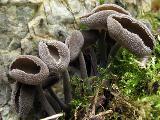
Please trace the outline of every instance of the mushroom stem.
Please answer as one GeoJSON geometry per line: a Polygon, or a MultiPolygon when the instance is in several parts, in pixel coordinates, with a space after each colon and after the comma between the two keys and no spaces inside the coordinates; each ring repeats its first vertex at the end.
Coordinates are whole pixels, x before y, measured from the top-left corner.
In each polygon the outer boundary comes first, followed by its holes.
{"type": "Polygon", "coordinates": [[[52,107],[51,106],[44,94],[43,90],[41,86],[37,86],[37,90],[39,97],[40,102],[42,106],[43,106],[45,110],[48,114],[48,115],[52,116],[51,115],[57,114],[56,113],[52,107]]]}
{"type": "Polygon", "coordinates": [[[101,32],[100,40],[98,40],[99,52],[100,63],[100,67],[104,67],[102,68],[106,67],[106,60],[105,62],[106,54],[106,48],[105,41],[106,33],[103,29],[101,32]]]}
{"type": "Polygon", "coordinates": [[[107,65],[109,65],[112,59],[117,53],[121,46],[120,44],[116,42],[111,49],[108,56],[107,65]]]}
{"type": "Polygon", "coordinates": [[[72,99],[71,86],[70,81],[70,77],[68,71],[69,70],[66,70],[62,73],[63,77],[63,86],[64,92],[65,102],[68,106],[69,105],[72,99]]]}
{"type": "Polygon", "coordinates": [[[112,47],[115,45],[116,41],[115,41],[110,37],[108,32],[107,31],[105,40],[107,44],[106,45],[106,58],[108,58],[108,56],[112,47]]]}
{"type": "Polygon", "coordinates": [[[86,65],[83,53],[82,54],[82,50],[79,55],[79,59],[80,67],[81,74],[81,78],[84,79],[88,77],[87,72],[86,65]]]}
{"type": "Polygon", "coordinates": [[[62,102],[51,88],[48,88],[48,90],[51,95],[57,102],[61,108],[65,111],[67,111],[68,107],[67,109],[67,105],[62,102]]]}
{"type": "Polygon", "coordinates": [[[60,106],[56,100],[56,99],[51,96],[47,91],[46,89],[45,94],[45,95],[48,101],[49,102],[56,112],[57,113],[61,112],[61,110],[62,110],[60,106]]]}
{"type": "Polygon", "coordinates": [[[55,84],[59,81],[59,78],[54,76],[49,76],[47,80],[43,82],[42,87],[44,89],[48,88],[55,84]]]}
{"type": "Polygon", "coordinates": [[[97,66],[97,60],[96,55],[93,48],[91,47],[89,48],[90,52],[91,61],[91,65],[93,73],[94,74],[90,74],[93,75],[97,76],[98,75],[97,66]]]}

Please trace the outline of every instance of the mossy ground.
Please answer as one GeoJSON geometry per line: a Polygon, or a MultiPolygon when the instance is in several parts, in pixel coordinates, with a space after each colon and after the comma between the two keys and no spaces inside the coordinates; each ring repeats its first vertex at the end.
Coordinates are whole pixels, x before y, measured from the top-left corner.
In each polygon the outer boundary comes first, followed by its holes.
{"type": "Polygon", "coordinates": [[[157,32],[160,25],[160,13],[146,12],[148,13],[140,13],[137,18],[140,19],[146,19],[151,23],[156,40],[156,45],[152,55],[147,63],[146,68],[140,67],[138,63],[139,58],[138,58],[125,49],[120,49],[117,55],[113,59],[111,63],[106,69],[102,68],[98,68],[100,75],[97,77],[90,77],[83,81],[79,78],[75,76],[72,79],[72,84],[74,93],[73,94],[74,100],[72,101],[73,115],[72,115],[74,119],[87,119],[91,115],[91,111],[95,111],[95,115],[108,110],[112,110],[114,112],[110,114],[105,114],[103,119],[118,120],[159,120],[160,118],[160,87],[159,89],[160,83],[160,37],[157,32]],[[90,84],[87,84],[87,81],[91,81],[90,84]],[[104,93],[106,97],[104,101],[104,93]],[[95,103],[95,108],[93,107],[95,103]]]}

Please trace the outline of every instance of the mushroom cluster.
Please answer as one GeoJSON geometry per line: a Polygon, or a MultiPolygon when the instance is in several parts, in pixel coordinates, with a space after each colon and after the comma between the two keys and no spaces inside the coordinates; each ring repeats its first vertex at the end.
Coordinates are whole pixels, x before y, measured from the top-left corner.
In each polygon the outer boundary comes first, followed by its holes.
{"type": "Polygon", "coordinates": [[[35,56],[29,55],[21,55],[16,58],[10,65],[9,74],[11,78],[15,80],[14,86],[12,94],[12,101],[14,104],[15,109],[21,118],[26,118],[31,110],[33,106],[34,100],[37,98],[34,96],[38,95],[39,101],[41,105],[45,112],[49,115],[53,115],[63,110],[66,114],[66,119],[69,119],[70,105],[72,98],[72,91],[70,81],[70,75],[77,74],[84,80],[89,76],[98,75],[97,68],[97,64],[102,67],[106,67],[110,60],[116,53],[120,47],[124,47],[133,53],[141,58],[144,65],[148,58],[151,54],[155,44],[155,40],[149,28],[143,23],[139,21],[132,17],[130,13],[121,7],[117,5],[113,4],[104,4],[96,7],[89,13],[81,17],[80,18],[80,22],[89,28],[86,30],[76,30],[72,32],[70,36],[67,37],[64,43],[60,41],[56,40],[46,41],[40,41],[38,46],[39,54],[39,58],[35,56]],[[59,98],[53,90],[52,86],[60,80],[61,77],[63,79],[63,83],[64,101],[59,98]],[[98,47],[100,49],[94,49],[98,47]]]}
{"type": "MultiPolygon", "coordinates": [[[[99,52],[100,50],[102,56],[106,56],[106,50],[105,48],[109,47],[110,43],[114,41],[115,42],[113,47],[109,50],[111,52],[108,54],[108,58],[109,58],[115,54],[112,53],[116,53],[120,47],[124,47],[130,51],[134,54],[143,59],[143,58],[147,58],[151,54],[155,44],[155,40],[149,28],[144,23],[139,21],[132,17],[130,13],[121,7],[117,5],[113,4],[102,4],[104,5],[100,5],[95,8],[89,13],[85,15],[80,18],[80,23],[86,25],[89,29],[90,30],[96,30],[100,32],[101,38],[100,36],[98,41],[100,46],[99,52]]],[[[105,57],[101,57],[99,61],[104,61],[105,57]]],[[[106,66],[105,62],[106,63],[108,63],[109,59],[107,62],[106,59],[102,66],[106,66]]]]}

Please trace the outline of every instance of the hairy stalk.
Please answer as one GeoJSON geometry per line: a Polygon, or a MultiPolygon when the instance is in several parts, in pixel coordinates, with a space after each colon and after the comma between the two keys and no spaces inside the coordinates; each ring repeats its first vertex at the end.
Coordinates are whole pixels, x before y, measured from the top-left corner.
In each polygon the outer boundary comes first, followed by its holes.
{"type": "Polygon", "coordinates": [[[52,116],[51,115],[57,114],[56,113],[53,108],[52,108],[50,104],[46,98],[44,94],[43,90],[41,86],[37,86],[37,90],[39,97],[39,101],[40,99],[41,104],[45,110],[48,114],[48,115],[52,116]]]}
{"type": "Polygon", "coordinates": [[[88,77],[87,72],[86,65],[83,53],[82,54],[82,50],[79,55],[79,59],[80,67],[81,74],[81,78],[84,79],[88,77]]]}
{"type": "Polygon", "coordinates": [[[47,80],[43,82],[42,86],[44,90],[45,89],[48,88],[55,84],[59,81],[59,78],[55,76],[49,76],[47,80]]]}
{"type": "Polygon", "coordinates": [[[71,86],[70,81],[70,77],[68,71],[69,70],[65,70],[62,74],[63,74],[63,86],[64,92],[65,102],[68,106],[69,105],[72,99],[71,86]]]}
{"type": "Polygon", "coordinates": [[[67,111],[68,107],[67,109],[67,105],[62,102],[51,88],[48,88],[48,90],[51,95],[57,102],[62,109],[62,110],[67,111]]]}
{"type": "Polygon", "coordinates": [[[112,47],[108,56],[107,63],[107,65],[109,65],[113,57],[115,57],[117,53],[121,46],[119,43],[114,43],[116,44],[112,47]]]}
{"type": "Polygon", "coordinates": [[[91,47],[89,48],[90,52],[91,62],[92,72],[94,72],[90,75],[97,76],[98,75],[97,66],[97,60],[96,55],[93,48],[91,47]]]}
{"type": "Polygon", "coordinates": [[[71,112],[70,103],[72,99],[71,85],[70,82],[70,76],[67,69],[62,73],[63,75],[63,86],[64,92],[65,104],[67,105],[68,109],[65,113],[66,113],[65,116],[65,120],[69,120],[71,116],[70,115],[71,112]]]}
{"type": "Polygon", "coordinates": [[[56,99],[51,96],[47,91],[45,91],[45,95],[47,99],[56,112],[57,113],[61,112],[62,110],[60,106],[56,100],[56,99]]]}
{"type": "Polygon", "coordinates": [[[106,44],[106,60],[108,57],[111,49],[115,44],[116,42],[110,37],[108,32],[107,31],[105,40],[106,44]]]}
{"type": "Polygon", "coordinates": [[[106,67],[106,59],[105,61],[106,57],[106,47],[105,43],[106,45],[105,41],[106,33],[103,29],[101,32],[100,40],[98,40],[99,53],[99,57],[100,59],[99,58],[100,62],[100,67],[104,67],[102,68],[106,67]]]}

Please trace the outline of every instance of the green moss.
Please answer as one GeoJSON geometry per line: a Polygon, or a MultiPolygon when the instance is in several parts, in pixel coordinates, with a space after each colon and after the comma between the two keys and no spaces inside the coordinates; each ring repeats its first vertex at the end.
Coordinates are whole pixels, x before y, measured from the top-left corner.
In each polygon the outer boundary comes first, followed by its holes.
{"type": "Polygon", "coordinates": [[[104,4],[105,0],[99,0],[100,5],[101,4],[104,4]]]}
{"type": "Polygon", "coordinates": [[[144,12],[139,14],[138,17],[138,19],[145,19],[147,20],[151,23],[154,33],[160,25],[160,12],[158,13],[152,12],[151,11],[144,13],[144,12]]]}
{"type": "MultiPolygon", "coordinates": [[[[134,120],[136,117],[143,119],[156,120],[160,119],[160,91],[159,87],[160,83],[160,36],[157,36],[157,30],[160,25],[160,13],[146,12],[148,13],[141,13],[138,15],[138,19],[144,19],[148,20],[151,24],[153,29],[153,34],[156,34],[156,45],[150,58],[145,69],[139,66],[139,59],[131,53],[125,49],[120,49],[116,56],[112,60],[110,65],[106,69],[98,67],[99,77],[90,77],[82,82],[81,78],[74,76],[72,79],[72,83],[74,94],[73,92],[74,98],[72,102],[73,108],[77,110],[77,107],[79,107],[85,111],[82,112],[87,113],[87,110],[91,104],[93,102],[91,98],[95,96],[97,89],[100,89],[99,93],[103,95],[103,88],[107,86],[105,86],[104,82],[111,81],[109,88],[114,93],[115,85],[117,90],[120,97],[123,96],[119,103],[116,101],[120,100],[116,98],[109,103],[108,108],[116,108],[116,107],[124,109],[124,108],[132,114],[135,111],[137,111],[135,116],[133,116],[134,120]],[[125,104],[125,97],[130,105],[125,104]],[[90,81],[91,84],[87,84],[87,81],[90,81]],[[128,106],[131,105],[132,107],[128,106]]],[[[114,111],[114,114],[106,119],[118,119],[120,115],[122,119],[127,119],[132,116],[127,116],[127,112],[121,113],[114,111]]],[[[99,0],[100,4],[104,4],[104,0],[99,0]]]]}

